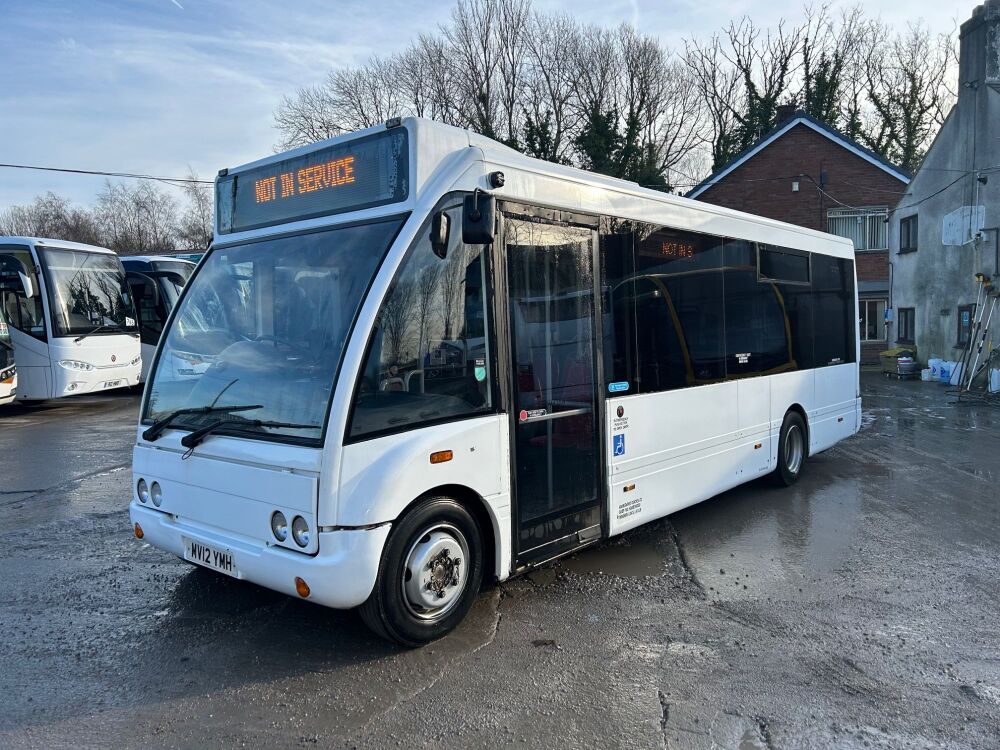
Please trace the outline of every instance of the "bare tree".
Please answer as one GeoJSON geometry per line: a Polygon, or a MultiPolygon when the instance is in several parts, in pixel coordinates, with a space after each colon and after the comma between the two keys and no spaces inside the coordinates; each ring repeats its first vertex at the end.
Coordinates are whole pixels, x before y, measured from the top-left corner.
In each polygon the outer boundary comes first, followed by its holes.
{"type": "Polygon", "coordinates": [[[132,186],[108,181],[97,199],[96,215],[108,247],[122,255],[159,253],[173,251],[176,247],[176,202],[173,197],[148,182],[139,182],[132,186]]]}
{"type": "Polygon", "coordinates": [[[713,170],[721,168],[738,152],[737,119],[734,104],[737,98],[740,80],[737,71],[726,63],[719,36],[714,36],[707,45],[690,40],[686,45],[685,62],[689,70],[707,120],[705,128],[711,152],[713,170]]]}
{"type": "Polygon", "coordinates": [[[329,138],[343,132],[343,122],[336,117],[337,112],[327,84],[303,87],[293,96],[285,96],[280,103],[274,115],[275,126],[281,134],[279,149],[283,150],[329,138]]]}
{"type": "Polygon", "coordinates": [[[42,195],[37,196],[31,204],[10,207],[0,212],[0,234],[7,235],[45,237],[100,245],[103,241],[101,230],[92,212],[73,206],[68,199],[50,191],[42,195]]]}
{"type": "Polygon", "coordinates": [[[906,32],[894,36],[882,23],[874,22],[870,25],[864,65],[865,94],[871,109],[860,135],[865,144],[908,170],[915,171],[946,110],[948,93],[942,84],[947,78],[950,52],[947,44],[936,38],[923,25],[910,25],[906,32]]]}
{"type": "Polygon", "coordinates": [[[198,174],[189,167],[187,176],[190,181],[184,184],[182,188],[188,204],[176,224],[177,241],[181,248],[192,250],[205,250],[212,241],[214,206],[212,186],[198,182],[198,174]]]}

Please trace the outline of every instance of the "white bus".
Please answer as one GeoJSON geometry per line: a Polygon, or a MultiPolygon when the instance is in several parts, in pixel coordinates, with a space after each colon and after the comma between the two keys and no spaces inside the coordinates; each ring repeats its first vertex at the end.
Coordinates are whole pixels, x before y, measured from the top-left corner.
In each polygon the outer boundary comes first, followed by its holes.
{"type": "Polygon", "coordinates": [[[0,304],[0,405],[7,404],[14,400],[16,394],[17,378],[13,346],[10,339],[9,327],[6,322],[3,306],[0,304]]]}
{"type": "Polygon", "coordinates": [[[172,256],[129,256],[122,259],[138,320],[142,358],[141,383],[145,380],[166,321],[183,288],[195,267],[195,263],[172,256]]]}
{"type": "Polygon", "coordinates": [[[374,631],[403,644],[417,646],[446,634],[466,615],[482,582],[507,578],[770,473],[787,485],[797,480],[806,458],[857,432],[860,418],[856,289],[852,244],[844,239],[641,188],[634,184],[527,157],[480,135],[420,119],[406,118],[219,173],[216,238],[176,305],[146,388],[134,455],[134,488],[130,511],[136,535],[188,561],[333,608],[357,608],[374,631]],[[201,358],[201,370],[180,376],[171,360],[176,351],[201,358]]]}
{"type": "Polygon", "coordinates": [[[131,386],[138,384],[141,365],[137,323],[123,268],[116,254],[107,249],[67,241],[24,237],[0,237],[0,304],[4,308],[18,365],[17,400],[43,400],[131,386]]]}

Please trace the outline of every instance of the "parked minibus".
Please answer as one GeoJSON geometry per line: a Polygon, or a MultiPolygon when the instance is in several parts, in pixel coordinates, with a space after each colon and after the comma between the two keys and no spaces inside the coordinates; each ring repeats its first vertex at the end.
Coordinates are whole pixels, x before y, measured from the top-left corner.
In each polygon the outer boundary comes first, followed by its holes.
{"type": "Polygon", "coordinates": [[[135,386],[139,381],[141,359],[136,316],[122,265],[117,255],[109,249],[60,240],[23,237],[0,237],[0,303],[5,311],[18,366],[17,400],[41,400],[135,386]]]}
{"type": "Polygon", "coordinates": [[[786,486],[798,480],[809,457],[856,433],[860,422],[858,314],[853,248],[849,240],[646,189],[632,183],[533,159],[473,132],[409,117],[225,170],[217,178],[215,238],[171,313],[145,392],[135,446],[131,518],[136,536],[195,564],[329,607],[354,608],[377,633],[409,647],[426,643],[449,633],[468,613],[483,582],[506,579],[767,474],[786,486]],[[197,356],[201,365],[180,374],[175,353],[197,356]]]}

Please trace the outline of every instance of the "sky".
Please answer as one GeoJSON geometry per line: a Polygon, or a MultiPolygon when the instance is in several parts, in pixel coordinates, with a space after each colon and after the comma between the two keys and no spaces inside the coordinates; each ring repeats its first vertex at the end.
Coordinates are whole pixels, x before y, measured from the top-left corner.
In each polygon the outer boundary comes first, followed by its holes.
{"type": "MultiPolygon", "coordinates": [[[[6,43],[0,46],[0,162],[182,177],[190,168],[209,180],[221,169],[272,154],[278,136],[271,117],[281,98],[303,86],[320,82],[331,68],[361,64],[372,55],[401,49],[420,33],[433,31],[447,20],[453,3],[383,0],[0,0],[0,18],[6,43]]],[[[761,26],[801,20],[802,0],[534,0],[540,11],[568,11],[582,21],[610,26],[629,21],[676,50],[687,37],[705,38],[745,13],[761,26]]],[[[105,178],[0,168],[0,208],[26,202],[49,189],[84,205],[91,204],[105,178]]],[[[975,3],[934,0],[866,0],[866,11],[898,27],[922,18],[933,31],[949,31],[970,15],[975,3]]],[[[854,3],[833,1],[834,9],[854,3]]]]}

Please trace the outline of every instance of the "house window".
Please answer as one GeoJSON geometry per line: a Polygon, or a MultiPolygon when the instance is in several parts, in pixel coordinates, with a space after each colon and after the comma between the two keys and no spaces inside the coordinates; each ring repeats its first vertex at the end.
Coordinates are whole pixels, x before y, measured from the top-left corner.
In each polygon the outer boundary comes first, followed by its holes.
{"type": "Polygon", "coordinates": [[[899,253],[915,252],[918,248],[918,219],[917,215],[913,215],[900,220],[900,244],[899,253]]]}
{"type": "Polygon", "coordinates": [[[855,250],[887,250],[887,227],[888,207],[882,206],[853,209],[843,208],[829,209],[828,214],[828,233],[853,240],[855,250]]]}
{"type": "Polygon", "coordinates": [[[958,321],[957,346],[964,347],[968,345],[970,340],[975,307],[974,305],[964,305],[958,307],[958,321]]]}
{"type": "Polygon", "coordinates": [[[886,338],[884,322],[887,301],[883,299],[859,300],[860,314],[860,332],[862,341],[882,341],[886,338]]]}
{"type": "Polygon", "coordinates": [[[904,344],[911,344],[915,343],[915,308],[898,308],[898,319],[897,342],[904,344]]]}

